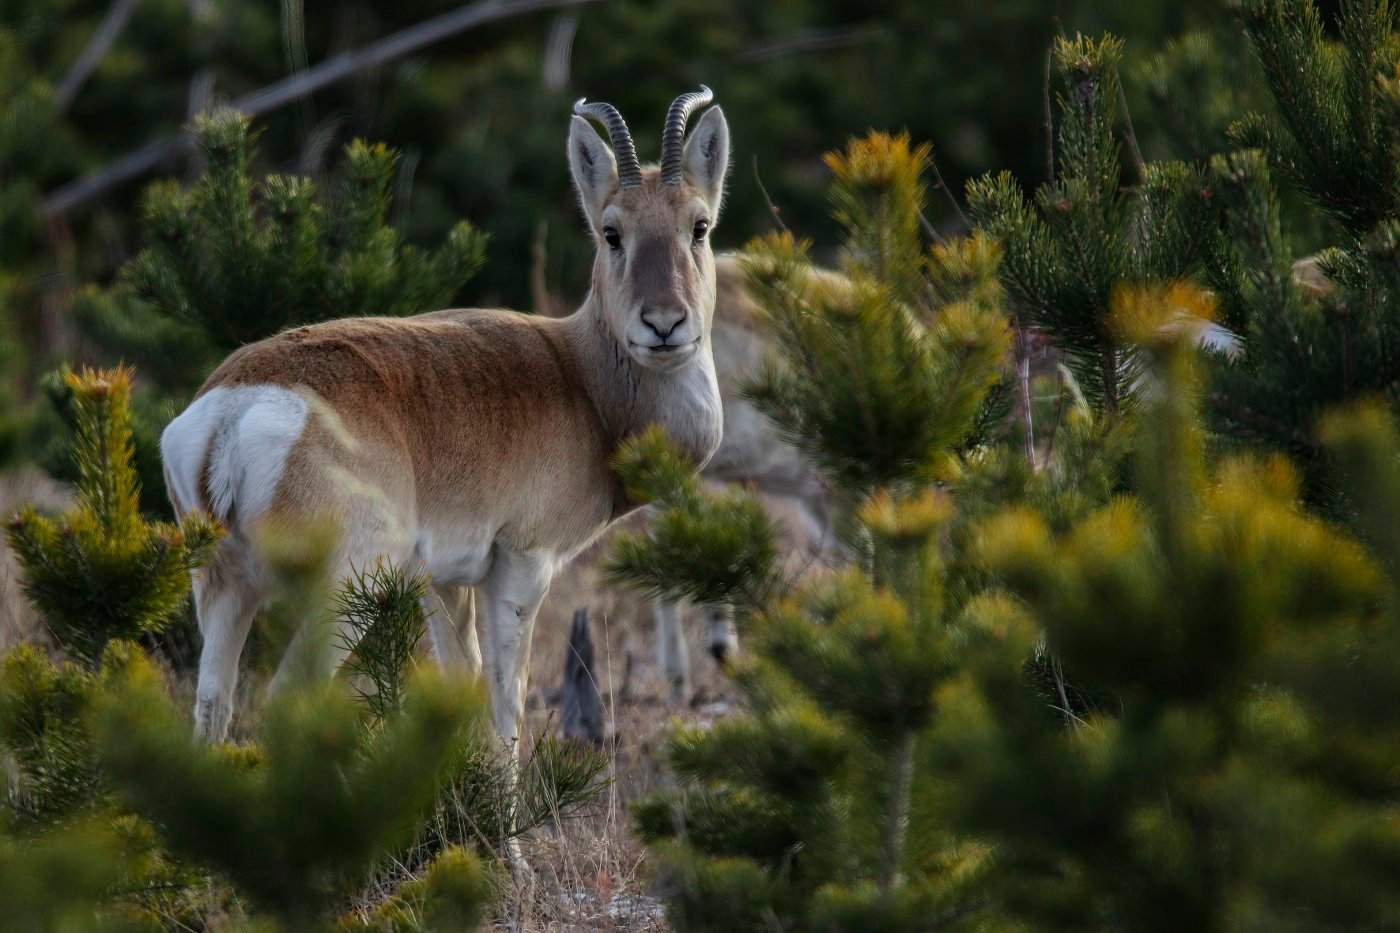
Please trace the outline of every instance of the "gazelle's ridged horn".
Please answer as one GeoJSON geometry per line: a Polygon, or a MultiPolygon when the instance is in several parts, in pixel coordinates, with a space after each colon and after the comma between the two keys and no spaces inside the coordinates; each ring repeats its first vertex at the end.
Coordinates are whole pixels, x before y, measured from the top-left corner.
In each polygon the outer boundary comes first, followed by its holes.
{"type": "Polygon", "coordinates": [[[586,98],[581,98],[574,103],[573,111],[576,115],[595,120],[605,127],[616,157],[620,186],[625,189],[640,186],[642,182],[641,170],[632,138],[625,122],[619,111],[610,104],[601,102],[585,103],[586,98]]]}
{"type": "Polygon", "coordinates": [[[674,101],[668,112],[663,132],[660,175],[661,184],[675,186],[680,184],[683,174],[682,159],[687,122],[693,110],[709,105],[713,100],[713,93],[706,85],[701,85],[701,91],[683,94],[674,101]]]}

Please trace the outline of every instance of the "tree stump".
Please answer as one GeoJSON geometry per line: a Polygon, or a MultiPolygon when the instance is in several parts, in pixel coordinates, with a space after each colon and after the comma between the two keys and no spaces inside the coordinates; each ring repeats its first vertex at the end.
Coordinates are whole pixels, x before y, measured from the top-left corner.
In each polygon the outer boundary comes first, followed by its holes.
{"type": "Polygon", "coordinates": [[[564,737],[598,746],[603,744],[605,737],[605,712],[594,669],[594,653],[588,625],[588,608],[576,609],[573,617],[561,691],[561,729],[564,737]]]}

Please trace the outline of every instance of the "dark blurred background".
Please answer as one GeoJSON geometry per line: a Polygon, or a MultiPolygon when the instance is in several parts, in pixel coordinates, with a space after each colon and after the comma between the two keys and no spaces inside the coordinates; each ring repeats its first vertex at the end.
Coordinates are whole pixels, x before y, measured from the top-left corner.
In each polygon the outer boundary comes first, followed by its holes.
{"type": "Polygon", "coordinates": [[[342,79],[253,114],[259,149],[254,174],[290,172],[312,176],[322,190],[334,190],[346,143],[358,137],[386,143],[400,151],[393,218],[412,243],[435,244],[463,216],[490,235],[485,267],[456,297],[456,303],[538,310],[573,306],[585,288],[591,251],[573,202],[563,149],[571,103],[581,96],[613,102],[629,120],[644,160],[656,157],[664,109],[676,94],[706,82],[727,111],[734,143],[729,199],[716,244],[732,248],[775,224],[770,201],[787,227],[815,241],[818,257],[833,259],[822,154],[869,128],[904,130],[931,145],[947,191],[930,197],[931,223],[949,232],[963,224],[953,204],[969,177],[1008,169],[1029,189],[1047,175],[1047,51],[1055,34],[1114,32],[1124,38],[1125,140],[1132,134],[1147,158],[1201,158],[1222,148],[1228,117],[1257,105],[1249,57],[1226,0],[1122,3],[1111,0],[670,0],[528,0],[353,2],[274,0],[0,0],[0,292],[14,353],[0,355],[12,391],[31,396],[41,374],[57,364],[111,356],[69,321],[74,297],[84,287],[113,285],[120,267],[142,247],[139,213],[143,188],[160,177],[194,180],[202,168],[191,147],[169,151],[119,182],[64,200],[85,177],[100,177],[147,145],[180,136],[196,114],[302,74],[313,76],[337,56],[391,44],[401,32],[471,8],[491,21],[462,31],[439,30],[418,50],[372,66],[347,68],[342,79]]]}
{"type": "MultiPolygon", "coordinates": [[[[1043,107],[1044,56],[1055,31],[1114,32],[1126,38],[1128,61],[1143,60],[1173,35],[1228,18],[1210,2],[1139,3],[1024,0],[772,0],[599,0],[515,15],[445,38],[403,59],[363,70],[311,96],[258,116],[262,169],[321,175],[334,172],[343,144],[356,136],[387,142],[404,154],[398,211],[413,240],[434,241],[461,215],[492,234],[487,266],[462,301],[528,307],[532,256],[544,251],[544,275],[551,288],[575,296],[585,283],[587,251],[572,204],[562,147],[571,102],[582,95],[615,103],[629,120],[644,158],[654,157],[664,110],[673,96],[704,81],[714,89],[731,122],[735,147],[729,207],[718,242],[733,247],[772,223],[756,174],[790,226],[822,243],[828,230],[822,153],[867,128],[907,129],[916,139],[932,141],[945,181],[958,194],[968,176],[1008,168],[1030,185],[1045,175],[1043,107]]],[[[463,5],[441,0],[400,0],[394,3],[237,0],[8,0],[0,5],[0,63],[12,88],[29,80],[57,86],[114,7],[132,7],[109,50],[60,116],[29,110],[29,126],[5,126],[4,185],[49,192],[183,126],[196,111],[230,100],[463,5]]],[[[133,250],[130,216],[144,181],[191,171],[188,158],[173,160],[68,212],[55,230],[26,229],[22,212],[4,230],[4,258],[10,263],[48,252],[52,263],[29,271],[85,281],[109,276],[133,250]]],[[[1140,105],[1133,116],[1149,138],[1157,120],[1140,105]]]]}

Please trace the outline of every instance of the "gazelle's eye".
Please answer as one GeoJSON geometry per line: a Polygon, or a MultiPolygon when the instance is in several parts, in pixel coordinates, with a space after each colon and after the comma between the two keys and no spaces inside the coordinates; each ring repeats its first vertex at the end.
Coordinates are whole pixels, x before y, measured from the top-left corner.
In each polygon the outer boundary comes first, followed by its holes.
{"type": "Polygon", "coordinates": [[[621,250],[621,238],[619,232],[611,226],[606,226],[603,231],[604,238],[612,250],[621,250]]]}
{"type": "Polygon", "coordinates": [[[705,220],[700,220],[695,223],[693,230],[693,237],[696,242],[703,241],[709,229],[709,223],[705,220]]]}

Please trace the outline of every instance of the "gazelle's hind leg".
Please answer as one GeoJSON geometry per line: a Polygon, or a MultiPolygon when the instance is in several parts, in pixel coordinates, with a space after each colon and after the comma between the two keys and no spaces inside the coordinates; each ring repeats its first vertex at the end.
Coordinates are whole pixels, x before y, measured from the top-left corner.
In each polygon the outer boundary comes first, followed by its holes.
{"type": "Polygon", "coordinates": [[[249,558],[246,542],[230,538],[222,542],[213,560],[193,575],[192,583],[199,626],[203,639],[194,712],[196,736],[208,742],[218,742],[224,739],[231,718],[240,657],[260,601],[260,594],[255,571],[249,558]]]}
{"type": "Polygon", "coordinates": [[[448,672],[478,675],[482,672],[482,657],[475,624],[475,593],[470,588],[434,585],[422,602],[434,654],[441,668],[448,672]]]}
{"type": "MultiPolygon", "coordinates": [[[[693,695],[692,670],[683,626],[681,605],[658,597],[654,604],[659,662],[667,682],[668,702],[674,706],[685,705],[693,695]]],[[[708,651],[722,667],[739,649],[737,632],[729,611],[723,608],[706,609],[708,624],[708,651]]]]}
{"type": "MultiPolygon", "coordinates": [[[[333,611],[334,599],[352,578],[371,572],[380,564],[406,569],[413,565],[414,558],[408,534],[386,493],[376,487],[343,491],[344,497],[334,504],[319,503],[319,511],[348,518],[341,518],[341,536],[329,578],[328,609],[333,611]]],[[[298,626],[269,686],[271,695],[295,685],[333,677],[354,648],[354,632],[348,620],[333,616],[334,624],[323,624],[326,616],[316,619],[297,620],[298,626]]]]}
{"type": "Polygon", "coordinates": [[[683,629],[681,605],[657,596],[654,605],[658,658],[667,686],[669,702],[674,706],[684,705],[691,697],[691,670],[688,650],[683,629]]]}
{"type": "MultiPolygon", "coordinates": [[[[355,648],[355,634],[349,620],[335,616],[301,620],[268,686],[269,696],[301,684],[311,684],[333,677],[355,648]]],[[[375,567],[381,560],[392,566],[402,566],[402,562],[394,559],[398,555],[378,555],[352,559],[344,558],[330,577],[331,592],[326,595],[332,600],[357,573],[375,567]]],[[[336,604],[330,602],[328,610],[336,604]]]]}

